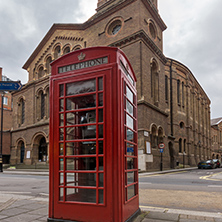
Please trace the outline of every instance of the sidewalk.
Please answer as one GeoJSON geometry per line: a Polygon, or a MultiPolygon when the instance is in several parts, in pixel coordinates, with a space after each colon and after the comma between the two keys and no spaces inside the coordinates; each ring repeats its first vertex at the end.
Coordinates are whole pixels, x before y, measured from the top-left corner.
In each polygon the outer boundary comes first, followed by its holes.
{"type": "MultiPolygon", "coordinates": [[[[0,192],[0,222],[46,222],[48,215],[48,197],[42,198],[38,198],[29,196],[12,194],[0,192]]],[[[222,213],[215,213],[195,211],[180,210],[176,209],[160,208],[148,206],[140,206],[141,214],[133,222],[171,222],[169,221],[176,222],[222,222],[222,213]]],[[[48,171],[44,170],[6,170],[2,173],[9,174],[21,174],[44,175],[48,176],[48,171]]],[[[208,179],[218,180],[222,180],[222,173],[219,173],[212,176],[208,176],[208,179]]],[[[153,172],[141,174],[142,175],[162,173],[173,172],[171,171],[161,171],[159,172],[153,172]]],[[[189,170],[187,168],[179,170],[189,170]]],[[[197,168],[189,168],[192,170],[197,168]]]]}

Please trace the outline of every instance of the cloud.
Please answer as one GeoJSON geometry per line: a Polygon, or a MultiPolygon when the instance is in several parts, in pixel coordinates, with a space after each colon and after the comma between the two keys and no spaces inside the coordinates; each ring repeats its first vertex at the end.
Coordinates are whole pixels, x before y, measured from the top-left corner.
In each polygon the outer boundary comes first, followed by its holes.
{"type": "Polygon", "coordinates": [[[0,59],[0,65],[3,69],[3,74],[14,80],[20,79],[25,84],[28,80],[28,75],[26,71],[22,69],[23,65],[45,35],[54,23],[82,23],[95,13],[97,0],[64,0],[66,1],[56,0],[1,0],[0,9],[0,28],[1,32],[0,39],[0,46],[1,50],[0,59]]]}
{"type": "Polygon", "coordinates": [[[167,57],[171,57],[181,62],[190,69],[211,100],[212,104],[211,109],[212,117],[222,116],[220,112],[222,108],[221,106],[219,110],[217,103],[221,100],[222,92],[220,81],[222,73],[221,52],[222,47],[221,34],[222,30],[219,28],[222,23],[222,16],[220,10],[222,7],[222,1],[218,0],[188,0],[184,1],[172,0],[159,0],[159,12],[168,27],[164,34],[164,53],[167,57]]]}

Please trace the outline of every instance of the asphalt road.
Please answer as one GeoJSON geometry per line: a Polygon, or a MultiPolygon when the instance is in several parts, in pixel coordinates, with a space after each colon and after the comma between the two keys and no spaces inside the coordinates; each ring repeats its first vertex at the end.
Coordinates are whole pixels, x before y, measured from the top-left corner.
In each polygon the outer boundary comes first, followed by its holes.
{"type": "Polygon", "coordinates": [[[0,174],[0,194],[24,195],[28,196],[43,197],[47,197],[48,199],[49,188],[48,181],[48,176],[31,175],[11,174],[6,174],[2,173],[4,174],[0,174]]]}
{"type": "Polygon", "coordinates": [[[218,173],[222,173],[222,168],[218,169],[208,170],[198,170],[176,172],[164,174],[148,175],[140,175],[139,182],[140,180],[140,206],[148,206],[164,208],[168,208],[190,210],[213,212],[222,212],[222,180],[210,179],[209,175],[213,175],[218,173]]]}
{"type": "MultiPolygon", "coordinates": [[[[139,184],[140,206],[145,207],[153,207],[177,209],[192,210],[211,212],[222,212],[222,180],[214,180],[209,178],[209,176],[220,173],[222,174],[222,168],[218,169],[210,170],[193,170],[189,171],[185,170],[180,172],[174,172],[163,174],[156,174],[150,175],[144,174],[140,174],[139,179],[139,184]]],[[[48,188],[48,176],[13,174],[2,173],[4,174],[0,174],[0,194],[8,194],[16,196],[30,196],[48,198],[49,189],[48,188]]]]}

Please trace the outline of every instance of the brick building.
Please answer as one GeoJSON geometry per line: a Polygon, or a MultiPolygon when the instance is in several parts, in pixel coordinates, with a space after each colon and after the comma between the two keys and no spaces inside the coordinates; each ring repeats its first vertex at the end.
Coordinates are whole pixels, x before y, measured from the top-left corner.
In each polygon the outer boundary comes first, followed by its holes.
{"type": "MultiPolygon", "coordinates": [[[[0,107],[2,103],[2,97],[3,99],[3,129],[2,148],[3,164],[9,164],[10,159],[11,147],[11,132],[10,132],[12,124],[12,98],[11,93],[7,92],[4,92],[3,98],[1,93],[0,96],[0,107]]],[[[1,81],[12,81],[4,75],[3,74],[3,70],[0,66],[0,77],[1,81]]],[[[0,119],[0,127],[1,125],[1,117],[0,119]]]]}
{"type": "Polygon", "coordinates": [[[222,119],[221,117],[219,118],[211,119],[211,128],[212,146],[212,154],[211,158],[214,159],[218,159],[222,160],[222,119]]]}
{"type": "Polygon", "coordinates": [[[158,13],[157,0],[98,0],[96,14],[83,24],[54,24],[31,55],[23,67],[29,74],[28,82],[21,91],[13,93],[13,100],[15,104],[13,111],[12,150],[11,164],[23,164],[30,165],[43,164],[47,165],[48,155],[49,93],[50,62],[71,51],[93,46],[112,46],[121,48],[130,60],[137,77],[138,109],[138,124],[139,170],[154,170],[160,168],[160,153],[157,145],[162,142],[166,145],[163,154],[163,168],[174,168],[178,162],[191,166],[195,165],[199,160],[210,156],[210,100],[193,75],[187,67],[177,61],[165,57],[163,53],[163,40],[162,33],[167,27],[158,13]]]}

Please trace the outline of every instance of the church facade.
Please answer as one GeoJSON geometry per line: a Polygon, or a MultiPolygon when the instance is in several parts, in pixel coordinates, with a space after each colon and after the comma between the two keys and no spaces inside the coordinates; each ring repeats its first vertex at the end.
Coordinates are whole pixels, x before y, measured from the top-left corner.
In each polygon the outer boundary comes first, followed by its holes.
{"type": "Polygon", "coordinates": [[[29,74],[28,83],[18,92],[13,93],[14,108],[13,113],[11,164],[19,166],[25,165],[48,167],[49,115],[49,80],[51,72],[50,63],[61,56],[72,51],[95,46],[109,46],[121,48],[131,63],[137,78],[138,118],[138,141],[139,167],[140,171],[156,170],[160,169],[160,155],[159,144],[164,142],[163,163],[163,169],[179,167],[180,165],[195,166],[199,160],[211,157],[210,112],[210,100],[190,70],[184,65],[173,59],[167,58],[163,53],[163,33],[166,27],[158,12],[158,0],[98,0],[96,14],[82,24],[54,24],[26,62],[23,67],[29,74]]]}

